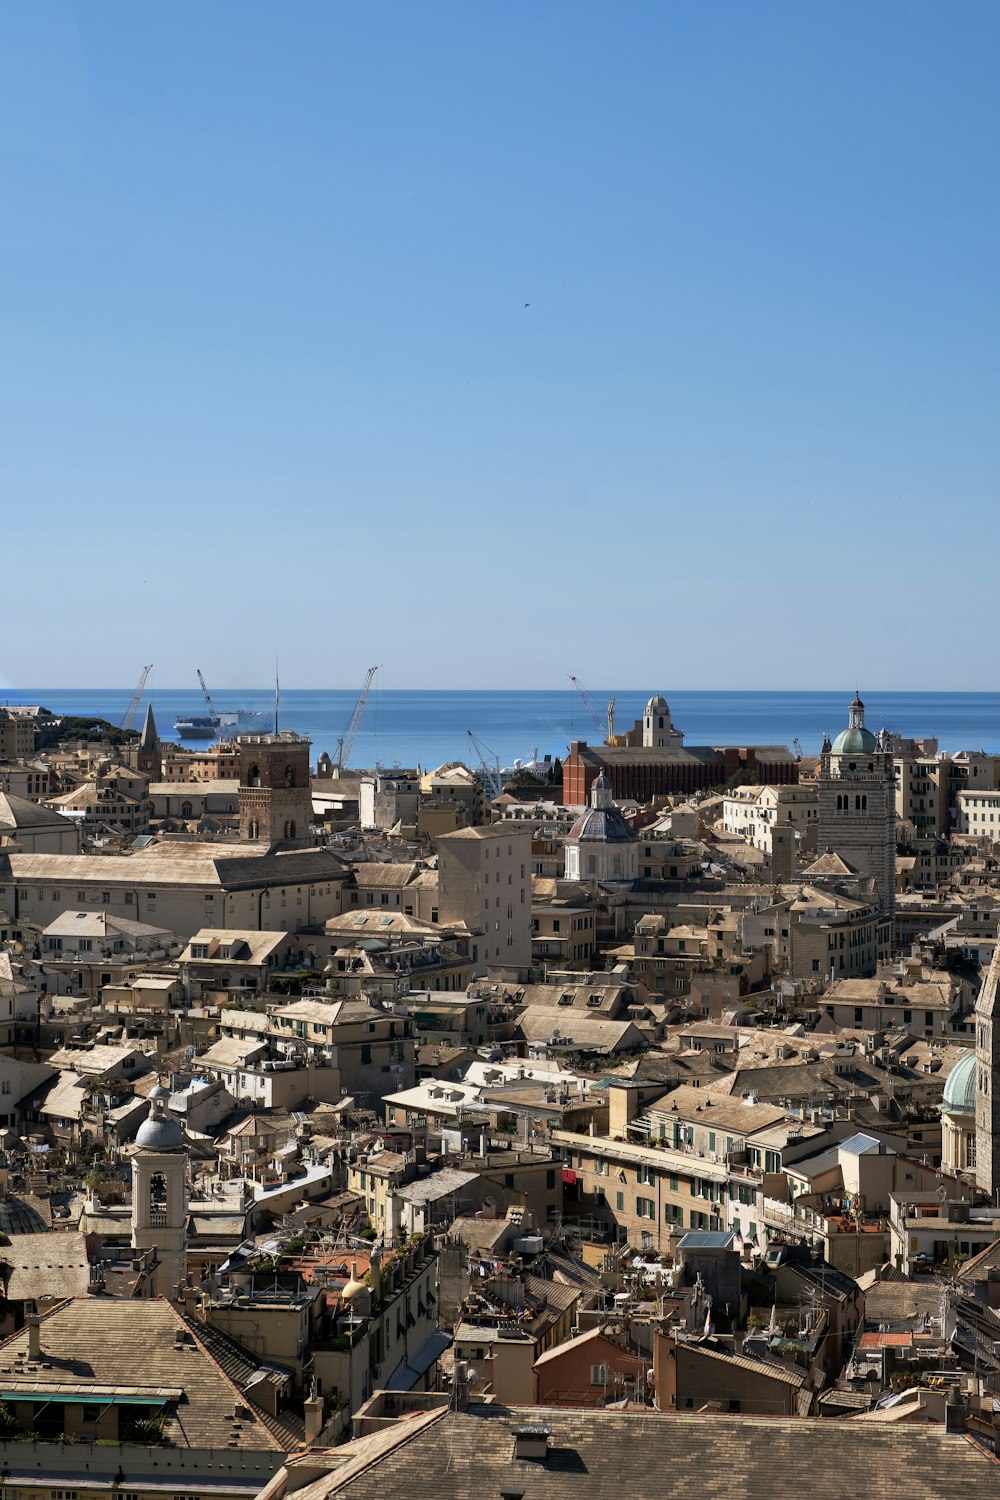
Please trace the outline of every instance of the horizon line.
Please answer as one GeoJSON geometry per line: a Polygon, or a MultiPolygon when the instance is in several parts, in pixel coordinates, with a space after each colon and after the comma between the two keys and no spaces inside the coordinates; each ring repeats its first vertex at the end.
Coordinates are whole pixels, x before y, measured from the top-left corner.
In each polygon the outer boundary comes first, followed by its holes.
{"type": "MultiPolygon", "coordinates": [[[[672,694],[778,695],[835,694],[843,693],[850,699],[858,689],[839,686],[813,687],[676,687],[664,689],[641,687],[589,688],[590,693],[644,696],[661,691],[672,694]]],[[[381,693],[498,694],[565,694],[579,696],[572,687],[553,686],[545,687],[445,687],[412,685],[407,687],[386,687],[378,689],[381,693]]],[[[940,697],[975,696],[1000,696],[1000,689],[972,688],[940,688],[933,685],[929,687],[864,687],[863,693],[883,695],[935,695],[940,697]]],[[[66,693],[134,693],[134,685],[74,686],[18,688],[0,687],[0,707],[6,700],[6,695],[15,693],[21,696],[66,693]]],[[[328,685],[297,687],[284,684],[282,692],[323,693],[357,693],[356,684],[340,686],[328,685]]],[[[213,689],[214,695],[239,693],[273,694],[273,684],[226,686],[213,689]]],[[[190,693],[198,697],[197,690],[184,685],[168,685],[145,689],[141,701],[155,693],[190,693]]]]}

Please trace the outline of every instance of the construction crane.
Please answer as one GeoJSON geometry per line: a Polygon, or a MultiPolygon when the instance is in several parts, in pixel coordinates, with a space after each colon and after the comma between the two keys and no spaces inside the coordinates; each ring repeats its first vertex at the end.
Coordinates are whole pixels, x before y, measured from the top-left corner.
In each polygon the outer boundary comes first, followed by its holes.
{"type": "Polygon", "coordinates": [[[569,679],[583,701],[599,733],[604,733],[604,726],[595,704],[586,689],[575,675],[569,674],[569,679]]]}
{"type": "Polygon", "coordinates": [[[152,664],[145,666],[126,713],[121,724],[122,731],[132,731],[145,685],[152,668],[152,664]]]}
{"type": "Polygon", "coordinates": [[[197,675],[208,712],[213,724],[217,727],[220,722],[219,715],[212,700],[203,675],[200,669],[196,669],[197,675]]]}
{"type": "MultiPolygon", "coordinates": [[[[605,725],[591,696],[576,675],[569,674],[569,678],[585,705],[599,733],[605,734],[605,725]]],[[[613,696],[608,703],[606,711],[606,736],[604,740],[604,745],[613,746],[618,744],[614,729],[614,715],[615,699],[613,696]]]]}
{"type": "Polygon", "coordinates": [[[338,739],[335,763],[338,770],[343,770],[352,752],[369,692],[379,667],[373,666],[368,669],[365,680],[356,703],[346,735],[338,739]]]}
{"type": "Polygon", "coordinates": [[[499,757],[487,747],[469,729],[468,736],[473,753],[478,757],[478,762],[473,769],[483,782],[491,801],[501,795],[503,788],[503,779],[501,771],[499,757]]]}
{"type": "Polygon", "coordinates": [[[793,745],[797,759],[802,759],[802,748],[799,740],[796,736],[793,740],[793,745]]]}

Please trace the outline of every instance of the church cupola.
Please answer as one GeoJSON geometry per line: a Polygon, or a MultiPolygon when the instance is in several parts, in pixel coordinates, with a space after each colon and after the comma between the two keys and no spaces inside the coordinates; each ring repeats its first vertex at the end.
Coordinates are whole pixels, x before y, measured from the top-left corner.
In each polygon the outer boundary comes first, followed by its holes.
{"type": "Polygon", "coordinates": [[[596,809],[607,809],[613,806],[613,802],[611,785],[603,771],[601,771],[593,784],[591,791],[591,806],[596,809]]]}

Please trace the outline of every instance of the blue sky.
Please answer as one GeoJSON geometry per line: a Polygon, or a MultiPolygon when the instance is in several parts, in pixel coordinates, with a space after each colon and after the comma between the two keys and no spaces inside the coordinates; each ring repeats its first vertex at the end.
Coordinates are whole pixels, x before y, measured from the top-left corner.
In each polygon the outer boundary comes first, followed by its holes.
{"type": "Polygon", "coordinates": [[[218,685],[268,682],[277,650],[287,686],[351,686],[378,660],[385,686],[561,686],[567,673],[625,688],[993,688],[993,657],[958,643],[994,638],[998,479],[998,6],[994,4],[458,3],[50,2],[0,9],[0,581],[0,686],[132,684],[150,660],[160,687],[189,682],[197,662],[218,685]]]}

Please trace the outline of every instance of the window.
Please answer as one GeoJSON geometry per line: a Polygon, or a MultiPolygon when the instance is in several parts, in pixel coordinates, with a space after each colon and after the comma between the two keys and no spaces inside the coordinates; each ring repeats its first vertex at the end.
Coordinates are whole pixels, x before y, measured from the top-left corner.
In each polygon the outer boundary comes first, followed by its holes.
{"type": "Polygon", "coordinates": [[[590,1378],[591,1385],[600,1386],[605,1386],[608,1382],[608,1365],[605,1363],[591,1365],[590,1378]]]}
{"type": "Polygon", "coordinates": [[[624,1193],[619,1190],[616,1194],[616,1211],[624,1211],[624,1193]]]}
{"type": "Polygon", "coordinates": [[[641,1185],[651,1185],[654,1180],[653,1168],[648,1165],[640,1165],[637,1169],[637,1182],[641,1185]]]}
{"type": "Polygon", "coordinates": [[[655,1216],[656,1208],[655,1201],[651,1199],[643,1197],[636,1197],[636,1213],[638,1218],[653,1219],[655,1216]]]}

